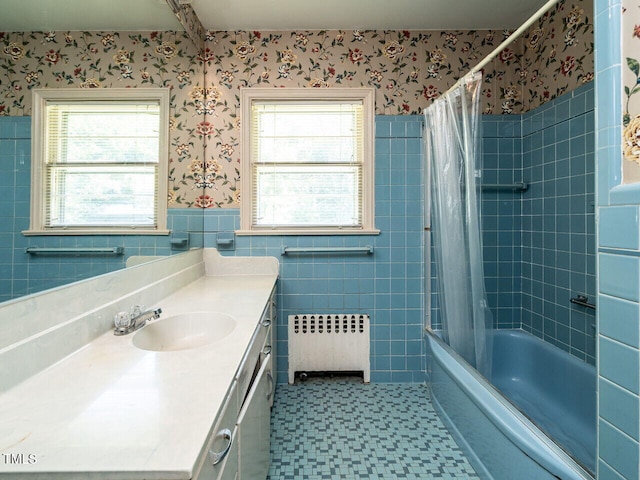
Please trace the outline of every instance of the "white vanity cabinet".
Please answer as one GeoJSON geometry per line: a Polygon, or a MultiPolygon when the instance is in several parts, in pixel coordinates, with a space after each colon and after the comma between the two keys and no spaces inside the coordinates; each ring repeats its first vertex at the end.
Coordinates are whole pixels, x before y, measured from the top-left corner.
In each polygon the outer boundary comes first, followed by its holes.
{"type": "Polygon", "coordinates": [[[271,375],[271,355],[269,354],[262,365],[243,406],[238,421],[239,474],[239,480],[259,480],[266,479],[268,473],[270,460],[270,398],[273,393],[273,379],[271,375]]]}
{"type": "MultiPolygon", "coordinates": [[[[264,310],[253,340],[253,348],[248,349],[249,354],[243,361],[249,367],[253,366],[251,377],[250,387],[241,401],[241,408],[238,418],[239,480],[265,480],[269,470],[270,440],[270,413],[275,392],[274,361],[275,330],[275,287],[264,310]]],[[[238,378],[239,383],[244,376],[241,371],[238,378]]]]}
{"type": "Polygon", "coordinates": [[[275,295],[273,291],[246,350],[235,378],[223,404],[205,447],[201,453],[199,462],[193,477],[194,480],[265,480],[268,474],[270,459],[270,418],[275,390],[273,345],[275,345],[275,295]]]}

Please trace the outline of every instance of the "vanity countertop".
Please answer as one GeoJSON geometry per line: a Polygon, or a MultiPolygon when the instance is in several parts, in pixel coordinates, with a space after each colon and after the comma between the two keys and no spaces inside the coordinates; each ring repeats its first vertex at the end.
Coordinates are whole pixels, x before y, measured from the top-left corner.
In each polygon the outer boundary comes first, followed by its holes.
{"type": "Polygon", "coordinates": [[[132,343],[133,334],[117,337],[110,331],[53,365],[0,395],[0,474],[3,478],[90,479],[189,479],[209,433],[277,279],[275,274],[203,276],[150,307],[162,307],[162,319],[178,313],[205,311],[223,312],[234,317],[237,325],[231,334],[220,340],[195,349],[164,352],[155,352],[138,349],[132,343]]]}

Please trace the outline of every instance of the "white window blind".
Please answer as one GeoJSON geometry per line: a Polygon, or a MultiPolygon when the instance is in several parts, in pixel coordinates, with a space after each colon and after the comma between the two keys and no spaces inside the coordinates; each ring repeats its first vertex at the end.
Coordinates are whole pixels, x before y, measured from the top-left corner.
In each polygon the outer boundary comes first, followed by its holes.
{"type": "Polygon", "coordinates": [[[250,150],[252,183],[252,199],[251,228],[363,228],[364,109],[362,101],[285,101],[253,101],[251,109],[250,150]]]}
{"type": "Polygon", "coordinates": [[[49,102],[45,108],[45,132],[43,185],[45,192],[43,228],[102,227],[156,227],[158,223],[157,215],[160,139],[160,107],[158,102],[119,102],[69,103],[49,102]]]}

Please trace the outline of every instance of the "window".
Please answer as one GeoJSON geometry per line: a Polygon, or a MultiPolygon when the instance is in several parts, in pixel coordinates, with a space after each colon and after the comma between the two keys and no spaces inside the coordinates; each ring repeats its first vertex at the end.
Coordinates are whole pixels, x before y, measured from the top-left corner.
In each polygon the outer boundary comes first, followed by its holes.
{"type": "Polygon", "coordinates": [[[374,91],[370,89],[252,89],[242,90],[242,145],[243,151],[241,229],[238,233],[281,234],[336,234],[377,233],[374,226],[373,178],[374,174],[373,145],[374,91]]]}
{"type": "Polygon", "coordinates": [[[169,120],[168,115],[169,94],[167,89],[103,89],[97,90],[43,89],[34,91],[31,214],[31,228],[24,234],[124,234],[129,233],[166,234],[166,205],[168,150],[167,145],[169,120]]]}

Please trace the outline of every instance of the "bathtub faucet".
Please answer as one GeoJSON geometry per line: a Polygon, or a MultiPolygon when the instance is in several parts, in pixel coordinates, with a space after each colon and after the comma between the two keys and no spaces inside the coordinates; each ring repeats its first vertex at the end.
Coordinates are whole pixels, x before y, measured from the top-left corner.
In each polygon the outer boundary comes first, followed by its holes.
{"type": "Polygon", "coordinates": [[[159,318],[162,312],[161,308],[145,310],[139,304],[132,307],[131,312],[120,312],[115,315],[114,322],[115,328],[113,334],[119,336],[129,334],[141,328],[146,324],[148,320],[159,318]]]}

